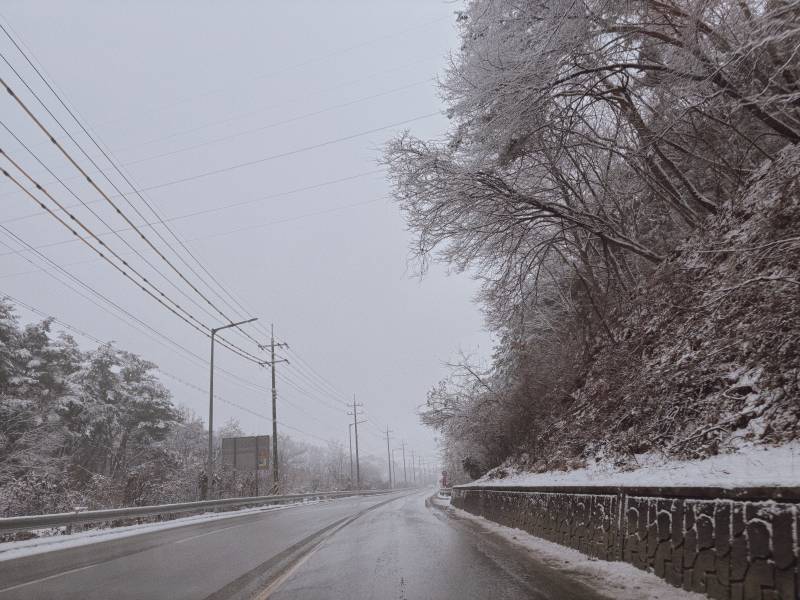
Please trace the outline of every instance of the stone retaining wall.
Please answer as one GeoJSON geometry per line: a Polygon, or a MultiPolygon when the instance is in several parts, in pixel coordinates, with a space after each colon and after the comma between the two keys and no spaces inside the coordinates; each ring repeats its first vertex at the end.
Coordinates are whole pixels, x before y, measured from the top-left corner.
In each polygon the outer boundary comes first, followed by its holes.
{"type": "Polygon", "coordinates": [[[762,488],[740,489],[702,488],[584,488],[576,487],[542,488],[455,487],[452,496],[452,505],[506,526],[522,529],[534,535],[578,550],[588,555],[606,560],[621,560],[652,572],[678,587],[708,594],[711,598],[727,600],[795,600],[800,598],[800,550],[800,488],[762,488]]]}

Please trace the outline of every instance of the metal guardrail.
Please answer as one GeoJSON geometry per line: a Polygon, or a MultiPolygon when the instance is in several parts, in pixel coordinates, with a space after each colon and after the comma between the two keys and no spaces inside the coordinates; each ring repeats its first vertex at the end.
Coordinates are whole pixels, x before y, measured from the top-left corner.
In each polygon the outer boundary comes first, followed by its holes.
{"type": "Polygon", "coordinates": [[[386,494],[396,490],[363,490],[355,491],[327,492],[223,499],[134,507],[71,512],[40,515],[0,518],[0,534],[12,532],[113,520],[200,511],[204,509],[225,508],[237,508],[258,505],[282,504],[288,501],[319,498],[324,499],[352,496],[364,496],[386,494]]]}

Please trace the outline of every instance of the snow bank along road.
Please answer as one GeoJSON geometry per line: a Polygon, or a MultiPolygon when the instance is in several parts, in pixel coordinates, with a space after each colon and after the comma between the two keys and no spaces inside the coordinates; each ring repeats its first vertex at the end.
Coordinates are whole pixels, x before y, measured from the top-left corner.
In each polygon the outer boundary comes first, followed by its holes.
{"type": "Polygon", "coordinates": [[[586,587],[536,563],[500,538],[479,534],[449,518],[443,512],[425,505],[431,491],[378,497],[359,497],[188,524],[183,527],[146,531],[140,534],[0,561],[0,600],[60,598],[117,600],[157,598],[182,599],[271,598],[277,600],[421,598],[440,599],[527,598],[537,600],[561,599],[592,600],[600,598],[586,587]]]}

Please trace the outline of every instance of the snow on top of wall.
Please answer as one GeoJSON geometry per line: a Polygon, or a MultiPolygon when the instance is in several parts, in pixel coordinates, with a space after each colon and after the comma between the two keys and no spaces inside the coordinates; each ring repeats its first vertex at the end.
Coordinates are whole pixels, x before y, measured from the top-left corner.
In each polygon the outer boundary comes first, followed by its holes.
{"type": "Polygon", "coordinates": [[[503,478],[493,478],[486,476],[467,485],[474,486],[486,485],[499,486],[551,486],[570,485],[593,486],[681,486],[726,488],[768,486],[800,486],[800,442],[792,442],[777,447],[750,445],[743,446],[734,453],[717,455],[705,459],[691,460],[667,459],[661,455],[652,453],[635,455],[639,468],[623,470],[607,462],[599,461],[589,463],[586,467],[569,471],[554,471],[538,473],[526,472],[511,473],[503,478]]]}

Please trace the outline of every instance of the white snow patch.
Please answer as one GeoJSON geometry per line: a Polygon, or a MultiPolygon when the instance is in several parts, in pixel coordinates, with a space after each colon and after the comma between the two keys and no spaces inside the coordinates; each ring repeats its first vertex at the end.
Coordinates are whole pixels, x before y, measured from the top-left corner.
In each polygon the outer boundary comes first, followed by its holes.
{"type": "Polygon", "coordinates": [[[460,509],[449,507],[456,516],[474,521],[487,531],[497,534],[512,544],[517,545],[527,550],[532,557],[551,568],[556,569],[596,591],[616,600],[706,600],[706,595],[686,591],[672,586],[652,573],[646,572],[626,563],[606,561],[592,558],[578,551],[534,536],[522,530],[503,526],[460,509]]]}
{"type": "Polygon", "coordinates": [[[724,488],[766,486],[800,486],[800,442],[792,442],[780,446],[772,447],[768,446],[744,445],[731,454],[722,454],[704,459],[683,461],[666,458],[657,454],[643,454],[634,456],[639,468],[631,470],[622,470],[606,461],[596,461],[583,468],[567,471],[553,471],[540,473],[518,472],[503,478],[492,479],[487,476],[466,485],[471,486],[546,486],[572,485],[593,486],[666,486],[720,487],[724,488]]]}
{"type": "Polygon", "coordinates": [[[209,512],[192,516],[180,518],[170,521],[134,525],[110,529],[100,529],[90,530],[69,535],[61,535],[0,543],[0,561],[12,560],[27,556],[76,547],[149,533],[156,531],[182,527],[199,523],[227,519],[253,513],[268,512],[309,504],[317,504],[325,500],[316,500],[247,508],[219,513],[209,512]]]}

